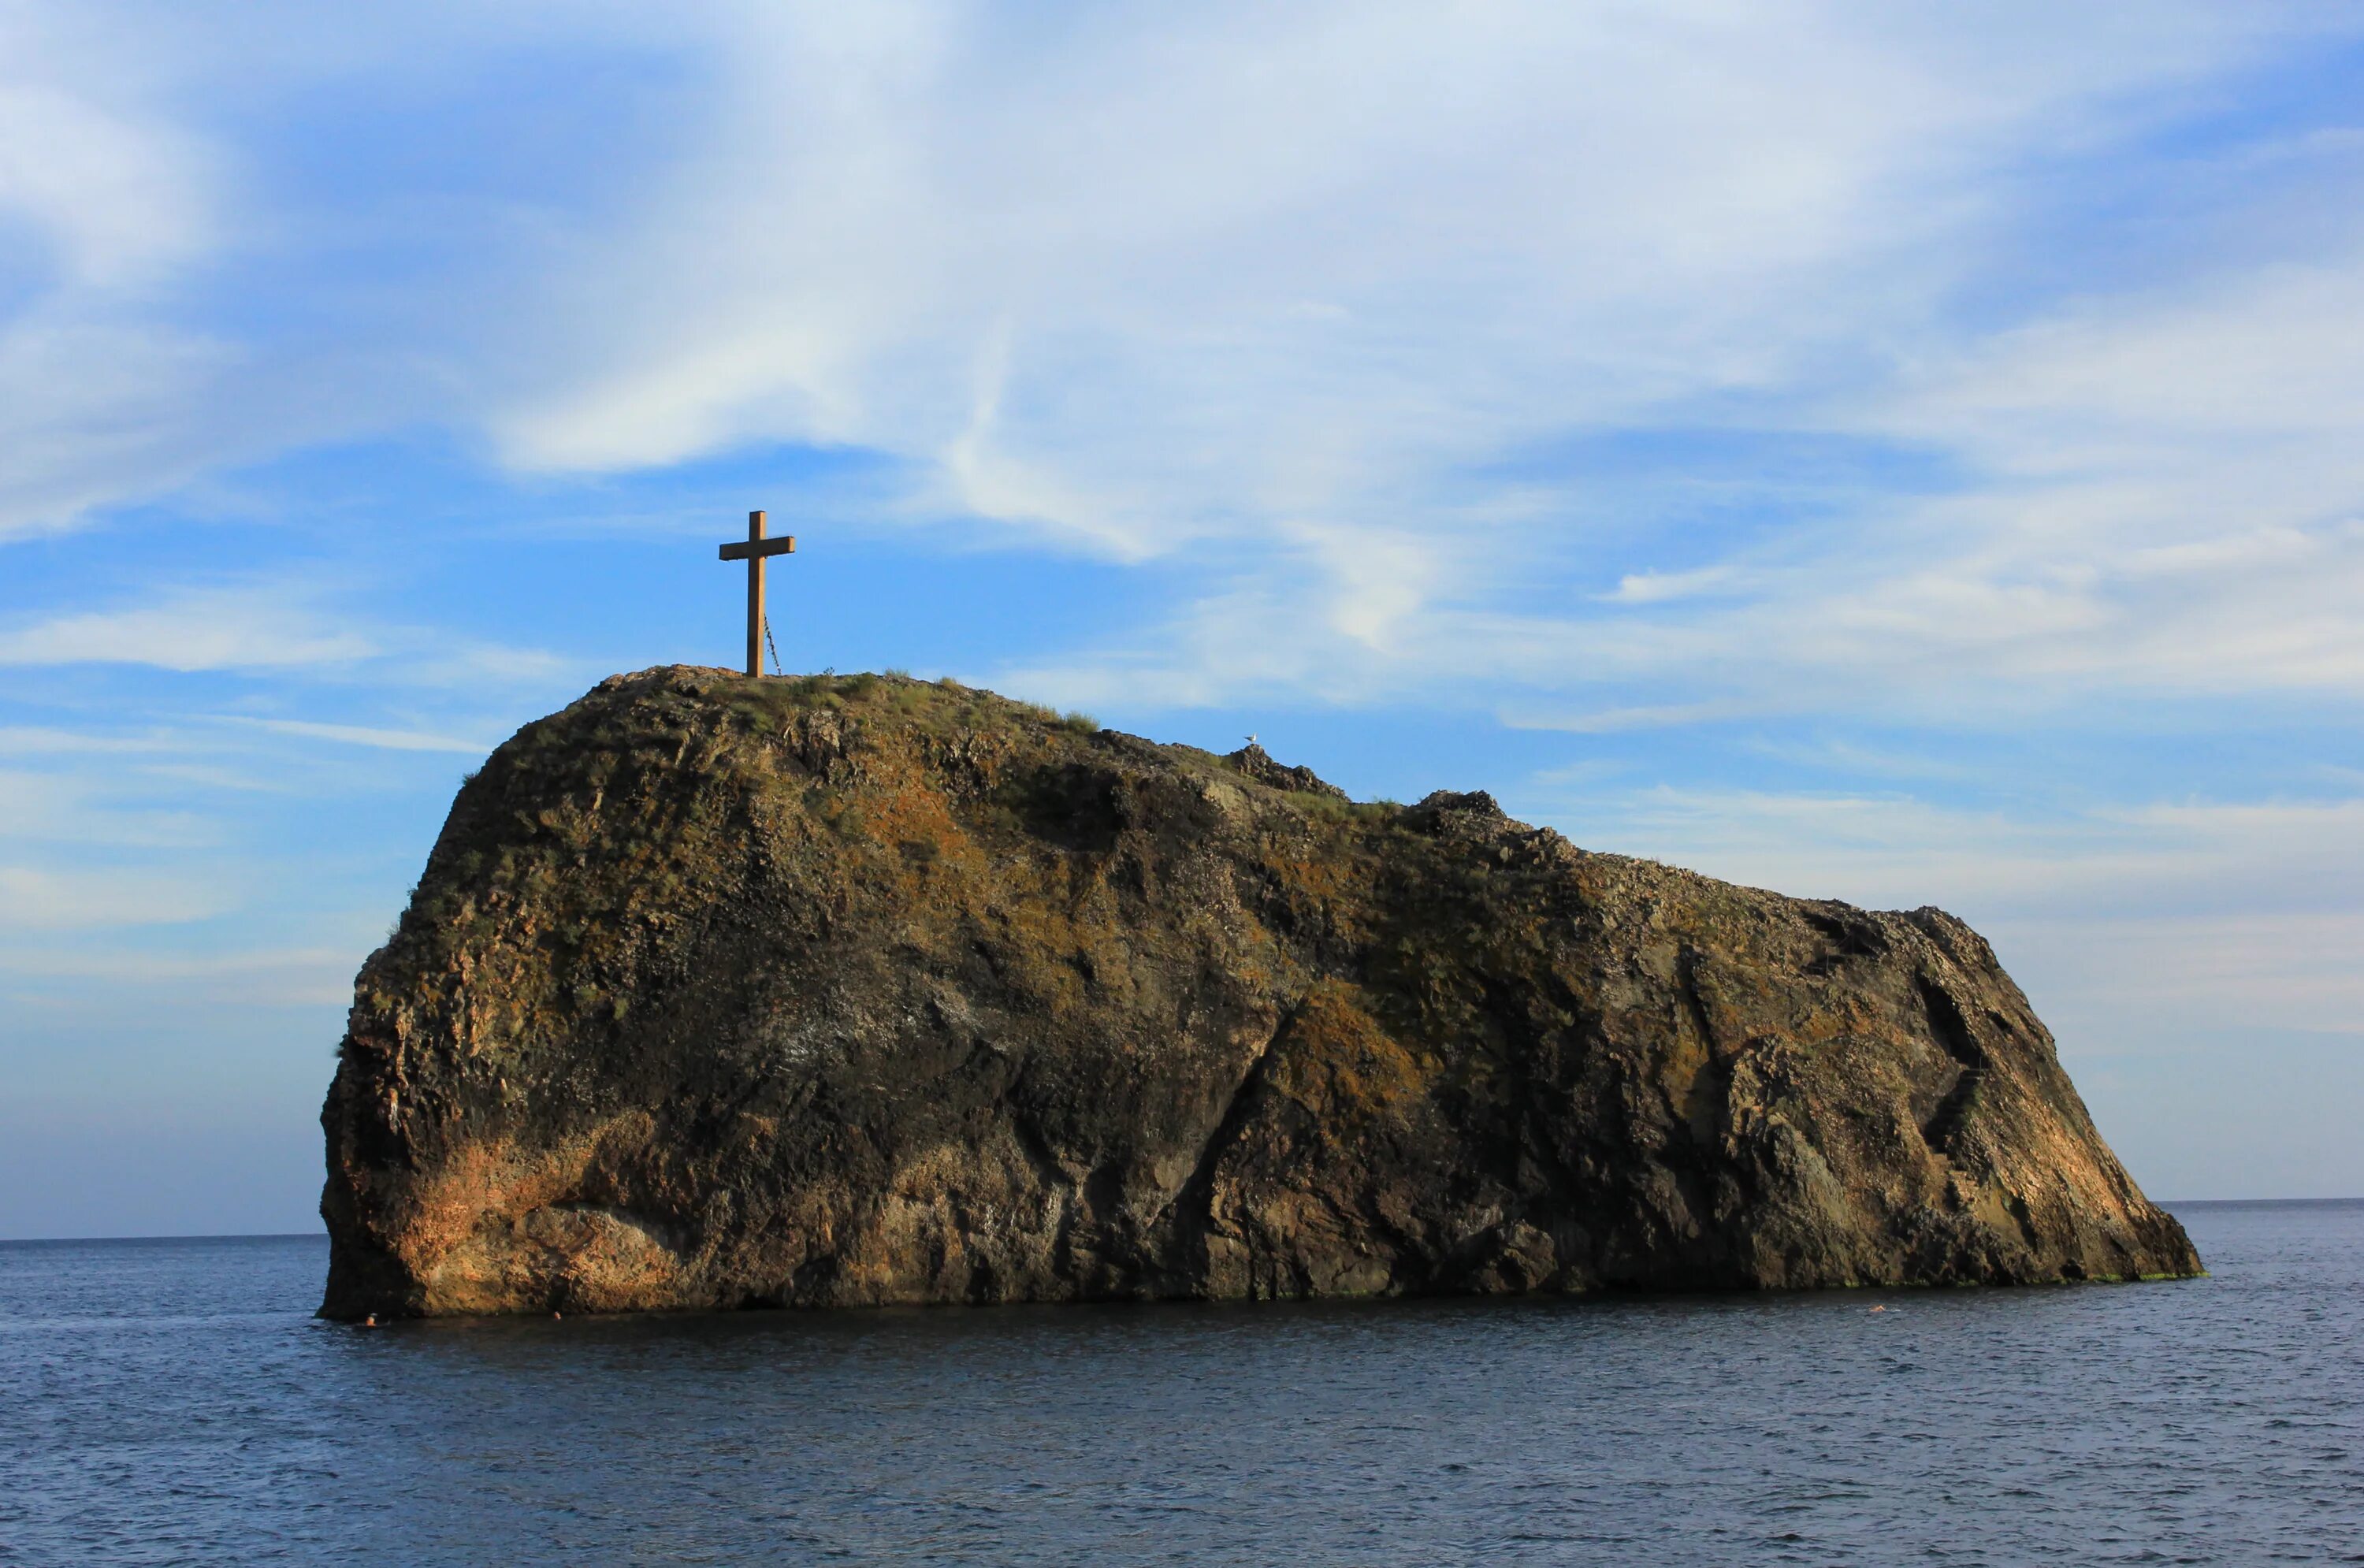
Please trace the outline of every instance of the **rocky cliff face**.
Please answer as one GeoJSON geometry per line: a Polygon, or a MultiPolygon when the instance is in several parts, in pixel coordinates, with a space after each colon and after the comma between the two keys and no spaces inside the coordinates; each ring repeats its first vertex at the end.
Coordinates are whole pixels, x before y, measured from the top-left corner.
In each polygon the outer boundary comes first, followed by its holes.
{"type": "Polygon", "coordinates": [[[886,676],[773,681],[675,667],[615,679],[507,742],[463,789],[397,932],[364,966],[328,1106],[329,1316],[871,1303],[2076,1280],[2191,1273],[2200,1262],[2177,1222],[2147,1202],[2102,1141],[2027,1003],[1976,933],[1935,908],[1896,915],[1791,899],[1574,846],[1506,818],[1483,794],[1365,806],[1254,750],[1225,758],[1101,730],[980,693],[886,676]]]}

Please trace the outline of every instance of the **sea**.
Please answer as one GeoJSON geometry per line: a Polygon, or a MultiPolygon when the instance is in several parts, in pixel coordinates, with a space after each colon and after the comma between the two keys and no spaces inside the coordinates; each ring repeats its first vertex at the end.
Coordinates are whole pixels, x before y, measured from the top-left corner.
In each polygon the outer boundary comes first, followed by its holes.
{"type": "Polygon", "coordinates": [[[319,1236],[0,1243],[0,1562],[11,1563],[1944,1563],[1948,1564],[2364,1562],[2364,1203],[2175,1205],[2212,1270],[2191,1282],[2044,1288],[1241,1305],[1062,1306],[448,1321],[363,1329],[314,1320],[327,1250],[319,1236]]]}

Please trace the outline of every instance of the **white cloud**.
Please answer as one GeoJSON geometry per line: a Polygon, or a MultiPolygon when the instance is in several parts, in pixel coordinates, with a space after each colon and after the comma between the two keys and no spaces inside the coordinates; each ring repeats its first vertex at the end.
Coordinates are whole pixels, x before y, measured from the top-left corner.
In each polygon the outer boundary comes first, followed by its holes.
{"type": "Polygon", "coordinates": [[[1791,580],[1705,637],[1713,648],[1764,630],[1774,617],[1813,629],[1792,651],[1830,668],[1884,666],[1895,679],[1914,680],[1948,662],[2021,691],[2071,697],[2100,689],[2202,695],[2275,690],[2364,695],[2364,449],[2354,439],[2364,399],[2364,239],[2354,236],[2311,266],[2271,265],[2140,298],[2079,302],[2050,320],[1985,343],[1879,412],[1873,427],[1949,446],[1991,477],[1968,493],[1879,518],[1853,562],[1834,562],[1822,581],[1791,580]]]}
{"type": "Polygon", "coordinates": [[[2364,350],[2364,278],[2357,271],[2358,250],[2342,249],[2306,262],[2274,262],[2158,295],[2086,300],[2068,315],[2006,333],[1977,348],[1963,365],[1893,412],[1899,427],[1982,451],[2012,472],[2052,475],[2123,468],[2129,459],[2178,462],[2199,452],[2226,450],[2253,458],[2256,443],[2348,434],[2364,419],[2364,383],[2355,368],[2364,350]]]}
{"type": "Polygon", "coordinates": [[[19,266],[0,310],[0,535],[64,525],[91,505],[193,475],[216,456],[195,439],[207,394],[235,351],[160,312],[159,294],[218,244],[216,161],[199,137],[149,104],[128,79],[78,72],[29,10],[0,19],[0,230],[10,231],[19,266]]]}
{"type": "Polygon", "coordinates": [[[385,750],[452,752],[482,756],[489,752],[495,743],[423,731],[331,723],[234,716],[221,716],[231,722],[246,724],[277,733],[385,750]]]}
{"type": "Polygon", "coordinates": [[[44,67],[49,63],[28,27],[0,22],[8,65],[0,65],[0,208],[49,240],[49,266],[75,284],[116,291],[146,284],[204,249],[211,240],[210,161],[185,131],[143,114],[120,93],[107,95],[61,85],[44,67]]]}
{"type": "Polygon", "coordinates": [[[378,643],[284,589],[241,587],[170,592],[157,604],[69,614],[0,631],[0,665],[50,665],[86,662],[139,664],[176,671],[274,669],[350,663],[379,651],[378,643]]]}
{"type": "Polygon", "coordinates": [[[50,991],[70,991],[96,981],[111,993],[158,988],[210,1003],[238,1006],[334,1006],[351,1003],[354,976],[367,951],[363,948],[300,947],[202,952],[49,948],[0,952],[0,973],[43,984],[50,991]]]}
{"type": "Polygon", "coordinates": [[[160,737],[99,734],[40,726],[0,726],[0,756],[65,755],[93,753],[128,753],[151,752],[165,749],[171,743],[160,737]]]}
{"type": "Polygon", "coordinates": [[[208,820],[169,801],[124,800],[121,778],[112,770],[61,774],[0,769],[0,843],[39,841],[117,846],[184,847],[210,842],[216,836],[208,820]]]}
{"type": "Polygon", "coordinates": [[[1498,717],[1506,727],[1516,729],[1541,729],[1579,734],[1601,734],[1676,727],[1760,714],[1763,710],[1732,704],[1695,703],[1690,704],[1611,707],[1584,711],[1554,713],[1515,708],[1503,710],[1498,717]]]}
{"type": "MultiPolygon", "coordinates": [[[[454,637],[429,628],[388,624],[351,606],[351,596],[296,580],[269,580],[209,586],[159,588],[150,601],[0,624],[0,667],[117,663],[180,672],[230,672],[349,677],[364,669],[374,680],[422,688],[452,688],[473,692],[563,681],[579,671],[578,662],[545,651],[454,637]]],[[[69,743],[59,731],[42,731],[44,746],[119,750],[134,742],[119,738],[78,737],[69,743]]],[[[440,736],[444,749],[483,750],[471,741],[440,736]]],[[[8,731],[0,731],[0,751],[9,749],[8,731]]],[[[394,733],[385,727],[361,727],[377,733],[394,733]]]]}
{"type": "Polygon", "coordinates": [[[1621,578],[1615,590],[1603,596],[1614,602],[1632,604],[1653,604],[1696,597],[1725,588],[1733,583],[1737,573],[1733,566],[1724,564],[1685,572],[1650,572],[1628,573],[1621,578]]]}
{"type": "Polygon", "coordinates": [[[1210,534],[1259,534],[1278,516],[1363,528],[1370,503],[1519,442],[1711,389],[1779,385],[1821,352],[1912,320],[1955,269],[1935,248],[1972,217],[1998,165],[2103,122],[2115,97],[2236,61],[2276,24],[2180,6],[2128,20],[2035,10],[1972,28],[1831,6],[1469,6],[1213,7],[1051,28],[977,6],[933,4],[743,13],[702,150],[564,289],[563,361],[547,386],[512,399],[496,422],[521,463],[601,469],[659,463],[763,434],[863,444],[938,466],[950,502],[1125,553],[1176,550],[1210,534]]]}
{"type": "Polygon", "coordinates": [[[2021,967],[2024,984],[2041,987],[2057,1018],[2079,1019],[2081,1034],[2098,1038],[2113,1018],[2116,1051],[2138,1055],[2147,1031],[2183,1035],[2214,1032],[2229,1045],[2273,1029],[2364,1037],[2364,970],[2355,960],[2364,949],[2364,912],[2247,911],[2095,920],[2025,918],[2010,921],[2002,933],[2007,957],[2021,967]]]}
{"type": "Polygon", "coordinates": [[[385,636],[399,647],[402,680],[417,685],[481,690],[488,686],[548,686],[593,676],[583,662],[543,650],[456,639],[417,629],[385,636]]]}
{"type": "Polygon", "coordinates": [[[56,871],[26,866],[0,865],[0,929],[35,931],[182,923],[225,913],[233,904],[218,889],[192,879],[136,870],[95,869],[56,871]]]}

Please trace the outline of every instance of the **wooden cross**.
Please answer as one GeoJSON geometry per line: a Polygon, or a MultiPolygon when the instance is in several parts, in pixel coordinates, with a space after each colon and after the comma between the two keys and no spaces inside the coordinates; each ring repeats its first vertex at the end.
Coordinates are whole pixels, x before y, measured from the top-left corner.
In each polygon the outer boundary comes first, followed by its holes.
{"type": "Polygon", "coordinates": [[[746,672],[751,678],[762,676],[762,653],[765,632],[765,563],[768,557],[794,552],[796,545],[794,535],[770,540],[765,538],[765,512],[759,510],[750,512],[747,540],[719,546],[720,561],[745,560],[748,567],[747,597],[746,672]]]}

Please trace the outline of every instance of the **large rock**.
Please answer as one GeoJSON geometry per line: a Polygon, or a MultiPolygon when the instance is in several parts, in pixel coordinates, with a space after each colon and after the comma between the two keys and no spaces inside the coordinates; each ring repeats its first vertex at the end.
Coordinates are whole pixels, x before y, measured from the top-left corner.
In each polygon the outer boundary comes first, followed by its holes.
{"type": "Polygon", "coordinates": [[[2200,1262],[2176,1221],[2146,1201],[2099,1137],[2030,1006],[1973,930],[1934,908],[1896,915],[1795,900],[1572,845],[1506,818],[1484,794],[1363,806],[1254,750],[1226,758],[1106,731],[977,692],[886,676],[773,681],[675,667],[615,679],[507,742],[463,789],[397,932],[364,966],[328,1106],[329,1316],[955,1301],[2059,1281],[2192,1273],[2200,1262]]]}

